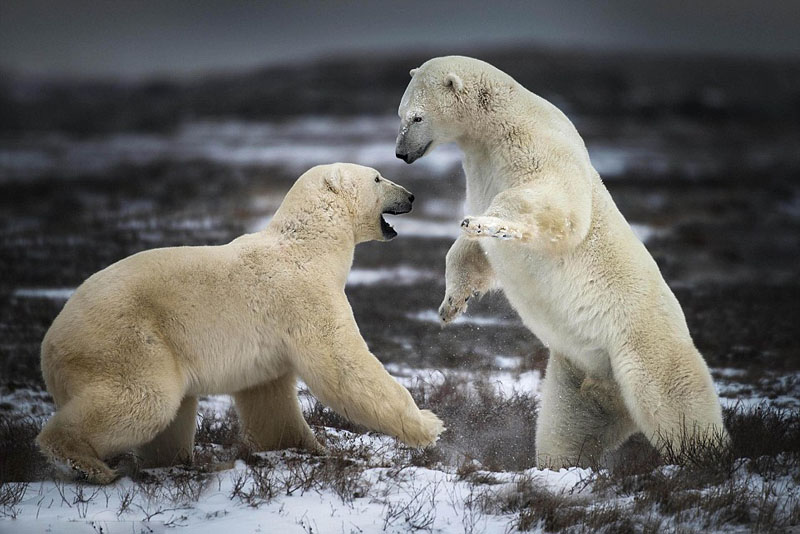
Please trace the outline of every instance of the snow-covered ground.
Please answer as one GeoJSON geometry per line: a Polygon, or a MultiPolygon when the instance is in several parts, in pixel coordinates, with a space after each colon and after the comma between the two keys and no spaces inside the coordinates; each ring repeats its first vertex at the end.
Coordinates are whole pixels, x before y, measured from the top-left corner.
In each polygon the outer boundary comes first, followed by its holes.
{"type": "MultiPolygon", "coordinates": [[[[19,491],[18,498],[1,499],[0,532],[157,532],[170,528],[192,532],[405,532],[413,530],[440,532],[505,532],[514,529],[519,510],[488,506],[486,502],[514,493],[522,483],[575,500],[576,506],[591,508],[614,505],[633,515],[634,498],[604,494],[595,484],[599,473],[588,469],[506,471],[466,477],[452,463],[411,461],[414,453],[393,439],[373,434],[355,434],[331,428],[315,427],[325,437],[332,455],[323,458],[287,452],[262,454],[264,468],[242,463],[220,463],[218,470],[201,476],[195,471],[151,472],[158,484],[124,479],[102,489],[70,482],[50,481],[1,485],[0,491],[19,491]],[[343,460],[350,466],[339,482],[309,480],[314,471],[343,460]]],[[[138,166],[160,161],[209,161],[234,170],[239,165],[278,167],[294,175],[317,163],[355,161],[380,168],[390,178],[405,165],[393,156],[395,117],[312,118],[269,123],[227,122],[190,122],[170,134],[117,134],[99,139],[74,139],[59,134],[7,143],[0,149],[0,178],[102,176],[120,163],[138,166]]],[[[360,291],[440,281],[445,242],[458,238],[464,208],[461,196],[421,195],[410,215],[387,218],[401,236],[425,247],[437,247],[436,263],[356,262],[347,283],[360,291]]],[[[479,370],[435,368],[430,360],[415,366],[387,362],[386,368],[407,388],[442,385],[447,378],[463,385],[479,378],[498,396],[538,395],[543,374],[518,355],[504,354],[491,338],[469,349],[484,356],[479,370]]],[[[680,165],[689,174],[707,172],[714,164],[699,148],[678,158],[647,139],[630,139],[627,144],[588,143],[593,162],[605,179],[644,169],[658,174],[680,165]]],[[[719,368],[711,369],[723,404],[727,407],[773,406],[795,410],[800,408],[800,375],[767,372],[755,379],[741,370],[719,368]]],[[[114,228],[137,234],[144,244],[160,245],[167,230],[210,230],[221,222],[202,212],[180,219],[121,217],[114,228]]],[[[241,215],[244,231],[258,231],[267,225],[282,197],[275,184],[244,199],[241,215]]],[[[23,388],[1,392],[0,408],[43,421],[54,409],[43,391],[23,388]]],[[[424,159],[412,171],[440,181],[459,175],[461,155],[455,147],[447,145],[424,159]]],[[[457,318],[454,325],[482,333],[520,326],[519,319],[507,308],[496,314],[480,309],[457,318]]],[[[736,479],[757,492],[779,496],[784,502],[796,497],[796,484],[788,479],[766,481],[742,468],[736,479]]],[[[13,299],[43,299],[62,303],[73,293],[74,287],[46,287],[27,282],[10,291],[13,299]]],[[[412,302],[397,313],[412,324],[429,329],[440,321],[430,302],[412,302]]],[[[655,217],[647,223],[631,222],[632,230],[649,246],[673,230],[655,217]]],[[[203,417],[227,418],[232,405],[226,395],[201,399],[203,417]]],[[[309,413],[315,402],[299,384],[301,405],[309,413]]],[[[645,198],[655,206],[667,198],[656,191],[645,198]]],[[[123,206],[129,211],[150,200],[136,198],[123,206]]],[[[662,531],[674,526],[674,519],[665,514],[662,531]]],[[[796,202],[782,205],[790,212],[796,202]]],[[[476,462],[476,475],[484,473],[476,462]]]]}
{"type": "MultiPolygon", "coordinates": [[[[477,485],[463,480],[455,473],[419,467],[367,466],[351,481],[353,496],[327,488],[303,488],[303,475],[292,472],[291,454],[269,453],[261,456],[273,465],[274,497],[245,498],[264,489],[254,477],[254,470],[238,460],[232,468],[208,475],[205,481],[188,491],[166,486],[147,487],[124,478],[108,488],[49,481],[24,485],[25,495],[0,524],[0,532],[32,533],[45,532],[71,533],[98,532],[158,532],[167,527],[194,533],[234,532],[238,533],[343,532],[405,532],[419,530],[433,532],[506,532],[513,518],[511,514],[486,514],[478,510],[478,500],[488,495],[511,491],[519,477],[530,477],[543,488],[558,493],[575,492],[591,472],[580,468],[495,475],[491,484],[477,485]]],[[[397,448],[384,438],[359,436],[339,431],[342,446],[365,447],[377,453],[397,448]]],[[[378,453],[372,461],[379,465],[383,459],[378,453]]]]}
{"type": "MultiPolygon", "coordinates": [[[[466,507],[473,492],[470,483],[457,481],[457,475],[429,469],[411,467],[401,470],[385,467],[371,467],[362,472],[356,486],[368,487],[371,497],[343,498],[330,489],[296,489],[287,493],[286,484],[292,476],[286,467],[277,467],[274,475],[277,495],[267,502],[253,506],[238,496],[254,492],[255,482],[247,465],[239,460],[234,467],[209,476],[197,500],[170,495],[168,490],[148,493],[130,479],[123,479],[111,487],[100,488],[57,482],[33,483],[26,487],[26,495],[17,506],[16,520],[0,522],[0,531],[23,533],[30,532],[156,532],[165,527],[174,527],[194,533],[249,532],[279,533],[300,532],[407,532],[414,526],[441,532],[464,532],[464,522],[471,515],[466,507]]],[[[502,532],[508,523],[508,517],[482,515],[476,519],[477,532],[489,531],[502,532]]],[[[281,460],[276,453],[264,456],[280,465],[281,460]]]]}
{"type": "MultiPolygon", "coordinates": [[[[261,467],[249,466],[240,460],[207,474],[185,472],[177,477],[162,470],[149,471],[156,482],[135,482],[127,477],[108,487],[94,487],[73,482],[53,481],[5,484],[4,491],[20,491],[17,503],[1,508],[0,533],[159,532],[169,528],[195,533],[246,532],[289,532],[349,533],[428,531],[444,533],[483,532],[506,532],[513,529],[519,514],[513,510],[502,512],[486,504],[517,491],[522,483],[585,505],[588,498],[602,498],[605,505],[634,509],[630,498],[595,494],[594,481],[599,473],[581,468],[486,473],[485,477],[466,478],[453,468],[438,464],[433,467],[415,466],[410,460],[412,451],[391,438],[375,434],[358,434],[330,428],[319,428],[332,454],[328,457],[315,457],[287,451],[261,454],[261,467]],[[325,479],[325,466],[343,460],[347,470],[333,481],[325,479]]],[[[742,387],[740,370],[712,369],[724,402],[798,407],[799,376],[791,375],[762,380],[763,391],[750,384],[747,396],[734,396],[742,387]],[[783,395],[770,394],[780,386],[783,395]]],[[[542,376],[538,370],[518,372],[519,359],[496,356],[495,370],[483,373],[498,395],[508,396],[516,392],[537,394],[542,376]]],[[[736,481],[756,492],[766,492],[787,503],[799,498],[797,486],[790,478],[766,481],[741,466],[736,481]]],[[[467,371],[419,369],[389,363],[386,368],[406,386],[440,384],[447,375],[469,380],[473,375],[467,371]]],[[[5,406],[14,405],[16,413],[44,418],[53,410],[46,393],[18,389],[0,399],[5,406]]],[[[227,417],[232,403],[226,395],[201,398],[201,417],[227,417]]],[[[314,402],[302,384],[298,385],[303,407],[308,410],[314,402]]]]}

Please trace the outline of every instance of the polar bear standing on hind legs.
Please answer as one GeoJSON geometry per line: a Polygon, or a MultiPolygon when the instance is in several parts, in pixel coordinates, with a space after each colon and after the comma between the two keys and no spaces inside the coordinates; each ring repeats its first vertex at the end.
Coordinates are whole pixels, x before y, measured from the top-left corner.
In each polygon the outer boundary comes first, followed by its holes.
{"type": "Polygon", "coordinates": [[[42,344],[42,372],[57,409],[36,440],[50,460],[68,466],[95,483],[109,483],[118,475],[103,460],[135,448],[147,467],[188,461],[192,456],[198,395],[233,393],[247,439],[257,451],[296,447],[318,451],[322,449],[303,417],[296,394],[297,374],[321,401],[356,423],[397,437],[413,447],[433,444],[444,427],[434,413],[418,409],[407,390],[389,375],[362,339],[344,291],[356,243],[372,240],[388,240],[397,235],[381,214],[409,212],[414,198],[407,190],[389,181],[373,169],[348,163],[314,167],[296,181],[265,230],[243,236],[223,246],[162,248],[135,254],[91,276],[75,291],[46,334],[42,344]]]}
{"type": "Polygon", "coordinates": [[[552,467],[590,464],[623,443],[633,433],[641,430],[659,450],[679,451],[689,443],[725,443],[728,438],[722,422],[720,405],[706,364],[692,342],[680,305],[663,279],[657,265],[621,215],[592,165],[581,137],[566,116],[552,104],[525,89],[508,75],[483,61],[453,56],[432,59],[411,72],[412,79],[398,107],[401,124],[396,147],[397,156],[410,164],[440,144],[455,141],[463,152],[466,181],[466,206],[470,213],[461,224],[463,233],[449,250],[446,260],[446,295],[438,313],[447,323],[463,312],[470,297],[499,285],[523,321],[550,350],[536,432],[538,465],[552,467]]]}

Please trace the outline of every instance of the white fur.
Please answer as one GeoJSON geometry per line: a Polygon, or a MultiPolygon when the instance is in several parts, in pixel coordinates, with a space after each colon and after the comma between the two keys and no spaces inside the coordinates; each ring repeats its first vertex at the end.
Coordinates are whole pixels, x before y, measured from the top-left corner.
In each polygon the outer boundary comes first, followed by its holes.
{"type": "Polygon", "coordinates": [[[379,176],[376,170],[346,163],[312,168],[296,181],[265,231],[243,236],[223,246],[162,248],[135,254],[93,275],[80,286],[51,326],[42,343],[42,372],[58,409],[36,440],[53,461],[63,461],[95,482],[110,482],[116,475],[102,460],[135,447],[148,465],[162,465],[191,459],[198,395],[218,393],[234,394],[246,437],[257,450],[293,447],[322,450],[301,414],[296,394],[296,376],[300,376],[320,400],[353,421],[400,438],[411,446],[433,444],[444,427],[432,412],[419,410],[406,389],[388,374],[361,337],[343,289],[357,242],[383,238],[380,222],[381,212],[410,207],[409,191],[379,176]]]}
{"type": "Polygon", "coordinates": [[[591,463],[622,443],[633,431],[643,431],[656,447],[679,449],[689,440],[726,441],[719,404],[707,366],[693,344],[680,306],[662,277],[657,266],[617,208],[591,163],[583,141],[566,116],[550,103],[525,89],[508,75],[483,62],[465,57],[446,57],[429,60],[418,69],[402,98],[399,112],[402,122],[397,145],[398,155],[424,156],[437,145],[454,140],[463,151],[468,215],[461,224],[464,235],[457,240],[447,255],[447,290],[439,315],[448,323],[464,310],[470,295],[484,293],[498,283],[523,321],[551,351],[544,383],[536,436],[539,465],[555,466],[591,463]]]}

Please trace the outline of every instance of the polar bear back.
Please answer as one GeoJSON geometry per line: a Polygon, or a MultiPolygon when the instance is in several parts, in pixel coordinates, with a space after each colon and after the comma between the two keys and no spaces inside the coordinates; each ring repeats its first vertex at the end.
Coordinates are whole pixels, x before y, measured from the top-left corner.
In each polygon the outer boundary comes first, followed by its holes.
{"type": "Polygon", "coordinates": [[[78,288],[54,322],[43,343],[43,370],[47,379],[48,369],[74,368],[76,360],[82,360],[84,365],[121,369],[146,366],[146,361],[120,362],[121,344],[143,342],[156,347],[168,340],[170,352],[177,357],[190,392],[212,393],[230,391],[280,375],[287,370],[286,341],[279,334],[285,321],[300,320],[291,316],[295,308],[286,304],[297,301],[295,291],[303,287],[296,277],[288,284],[287,276],[297,274],[285,257],[278,254],[279,243],[274,243],[275,254],[265,255],[263,241],[270,238],[262,234],[259,254],[250,253],[247,239],[241,238],[227,245],[211,247],[181,247],[149,250],[124,259],[93,275],[78,288]],[[267,360],[258,357],[267,351],[279,357],[267,360]],[[257,332],[271,331],[269,336],[258,336],[257,332]],[[64,359],[70,359],[71,366],[60,365],[64,359]]]}

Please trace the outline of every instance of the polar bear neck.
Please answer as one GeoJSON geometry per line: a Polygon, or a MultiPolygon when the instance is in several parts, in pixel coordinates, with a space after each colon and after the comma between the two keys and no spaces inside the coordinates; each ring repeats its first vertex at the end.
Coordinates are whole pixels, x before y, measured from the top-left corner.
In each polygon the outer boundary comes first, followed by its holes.
{"type": "Polygon", "coordinates": [[[528,182],[535,181],[539,176],[556,173],[561,174],[568,172],[577,176],[590,176],[593,169],[584,143],[571,121],[557,108],[546,100],[518,85],[515,97],[503,108],[486,115],[483,119],[455,140],[464,155],[463,163],[467,184],[467,206],[475,213],[484,211],[493,197],[503,190],[528,182]]]}
{"type": "Polygon", "coordinates": [[[267,227],[266,231],[280,236],[283,240],[301,245],[314,245],[318,243],[343,249],[353,250],[355,246],[354,223],[347,214],[339,212],[312,207],[307,210],[298,210],[289,214],[277,212],[267,227]]]}
{"type": "Polygon", "coordinates": [[[323,203],[303,203],[299,205],[289,203],[285,200],[263,232],[268,236],[279,242],[281,247],[289,252],[295,260],[304,264],[322,264],[335,271],[343,286],[353,260],[355,244],[355,226],[352,214],[344,209],[338,209],[335,205],[323,203]]]}

